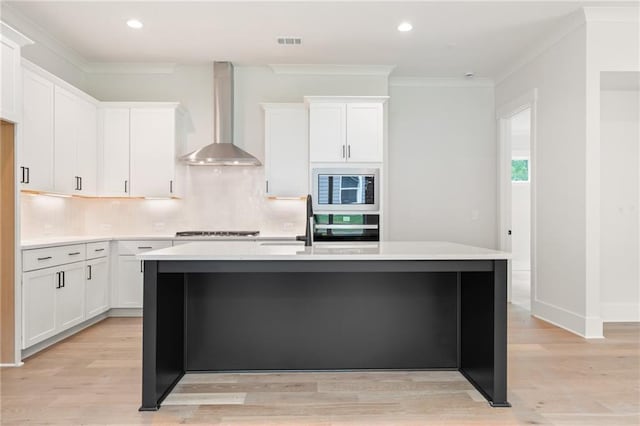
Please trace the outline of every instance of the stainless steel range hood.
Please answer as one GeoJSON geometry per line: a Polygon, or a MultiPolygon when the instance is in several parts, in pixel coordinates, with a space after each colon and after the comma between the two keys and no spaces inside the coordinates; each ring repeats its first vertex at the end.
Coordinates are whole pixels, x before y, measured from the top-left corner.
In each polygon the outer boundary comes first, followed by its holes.
{"type": "Polygon", "coordinates": [[[233,144],[233,114],[234,106],[233,65],[229,62],[214,62],[213,67],[214,95],[213,118],[214,142],[179,158],[190,165],[239,166],[260,166],[261,162],[256,158],[233,144]]]}

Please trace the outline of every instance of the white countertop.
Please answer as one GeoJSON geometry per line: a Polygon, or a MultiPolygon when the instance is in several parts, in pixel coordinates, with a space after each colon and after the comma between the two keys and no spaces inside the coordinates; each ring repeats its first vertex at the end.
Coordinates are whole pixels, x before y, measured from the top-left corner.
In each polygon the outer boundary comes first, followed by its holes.
{"type": "Polygon", "coordinates": [[[267,234],[256,237],[177,237],[173,234],[168,235],[122,235],[98,236],[94,235],[86,236],[68,236],[44,237],[35,239],[21,240],[21,249],[34,249],[62,245],[66,245],[88,243],[102,241],[128,241],[132,240],[151,241],[247,241],[251,242],[260,241],[291,241],[295,240],[295,236],[280,236],[267,234]]]}
{"type": "Polygon", "coordinates": [[[141,260],[498,260],[511,258],[511,254],[489,249],[446,242],[425,241],[419,242],[402,242],[398,241],[374,243],[316,243],[311,247],[304,247],[303,243],[254,241],[228,245],[212,244],[208,242],[195,242],[158,250],[146,252],[137,256],[141,260]]]}

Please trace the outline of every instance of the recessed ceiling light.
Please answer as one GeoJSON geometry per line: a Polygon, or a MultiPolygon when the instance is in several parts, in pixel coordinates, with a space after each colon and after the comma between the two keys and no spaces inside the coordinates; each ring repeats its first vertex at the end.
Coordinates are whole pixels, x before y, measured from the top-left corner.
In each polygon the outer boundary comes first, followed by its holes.
{"type": "Polygon", "coordinates": [[[412,27],[411,23],[405,21],[398,25],[397,29],[401,32],[406,32],[411,31],[413,27],[412,27]]]}
{"type": "Polygon", "coordinates": [[[130,28],[137,29],[141,29],[143,26],[142,22],[136,19],[129,19],[126,23],[130,28]]]}

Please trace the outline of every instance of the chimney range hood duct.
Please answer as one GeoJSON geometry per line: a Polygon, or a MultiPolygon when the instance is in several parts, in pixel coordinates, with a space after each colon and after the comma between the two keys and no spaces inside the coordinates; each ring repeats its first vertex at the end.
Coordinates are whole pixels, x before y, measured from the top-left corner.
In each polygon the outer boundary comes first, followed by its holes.
{"type": "Polygon", "coordinates": [[[179,158],[189,165],[238,166],[260,166],[261,162],[256,158],[233,144],[233,116],[234,104],[233,65],[229,62],[214,62],[213,67],[214,95],[213,118],[214,142],[179,158]]]}

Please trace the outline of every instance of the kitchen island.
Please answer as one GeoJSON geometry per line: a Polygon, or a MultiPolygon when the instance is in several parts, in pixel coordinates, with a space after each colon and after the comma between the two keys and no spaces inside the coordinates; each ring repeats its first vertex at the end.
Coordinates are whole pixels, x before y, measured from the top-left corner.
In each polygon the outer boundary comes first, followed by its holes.
{"type": "Polygon", "coordinates": [[[144,253],[138,256],[144,263],[143,362],[142,410],[156,410],[184,374],[189,372],[367,370],[371,369],[432,370],[459,370],[494,407],[508,407],[507,396],[507,253],[445,242],[326,243],[308,247],[291,242],[246,242],[223,247],[204,241],[144,253]]]}

